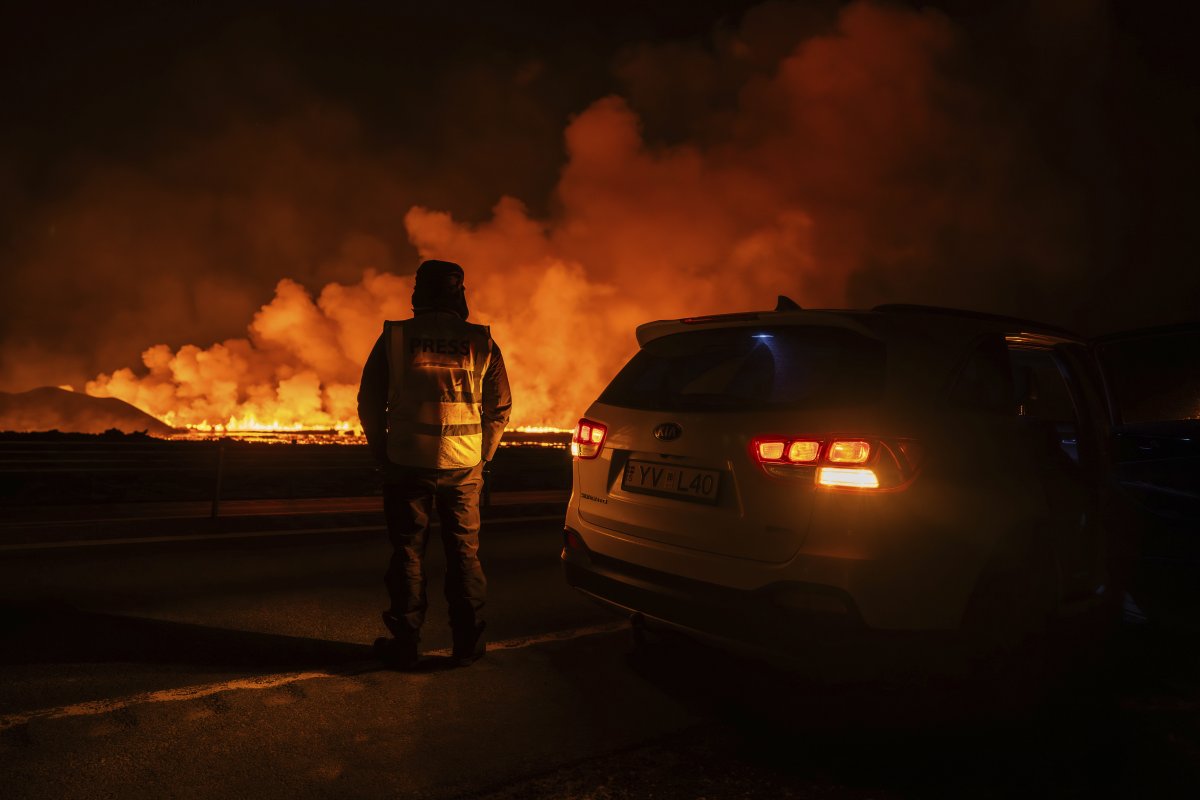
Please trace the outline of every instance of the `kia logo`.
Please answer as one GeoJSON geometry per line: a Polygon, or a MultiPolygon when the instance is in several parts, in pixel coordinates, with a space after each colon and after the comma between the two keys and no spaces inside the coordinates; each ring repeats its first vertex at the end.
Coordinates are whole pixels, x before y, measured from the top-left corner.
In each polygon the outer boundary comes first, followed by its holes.
{"type": "Polygon", "coordinates": [[[672,423],[664,423],[656,427],[653,432],[656,439],[663,441],[671,441],[680,437],[683,433],[682,429],[678,424],[672,423]]]}

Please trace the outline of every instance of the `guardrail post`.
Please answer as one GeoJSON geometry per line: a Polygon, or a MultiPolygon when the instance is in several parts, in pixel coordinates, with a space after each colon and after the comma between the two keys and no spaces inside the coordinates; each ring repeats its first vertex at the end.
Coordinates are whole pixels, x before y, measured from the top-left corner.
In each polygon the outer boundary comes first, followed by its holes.
{"type": "Polygon", "coordinates": [[[211,508],[211,518],[217,518],[219,514],[219,507],[224,468],[225,452],[225,438],[218,439],[218,447],[215,480],[211,508]]]}

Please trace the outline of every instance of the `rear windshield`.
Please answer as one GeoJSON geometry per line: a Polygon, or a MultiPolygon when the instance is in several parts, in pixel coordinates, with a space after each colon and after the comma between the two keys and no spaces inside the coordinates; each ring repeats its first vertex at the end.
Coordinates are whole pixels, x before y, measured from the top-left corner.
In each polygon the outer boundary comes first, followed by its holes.
{"type": "Polygon", "coordinates": [[[742,411],[807,408],[835,405],[860,405],[876,401],[882,395],[886,351],[882,342],[844,329],[812,326],[766,326],[706,329],[670,335],[651,341],[629,361],[601,396],[598,402],[633,409],[672,411],[742,411]]]}
{"type": "Polygon", "coordinates": [[[1120,419],[1127,424],[1193,419],[1200,418],[1200,330],[1187,329],[1104,343],[1098,350],[1120,419]]]}

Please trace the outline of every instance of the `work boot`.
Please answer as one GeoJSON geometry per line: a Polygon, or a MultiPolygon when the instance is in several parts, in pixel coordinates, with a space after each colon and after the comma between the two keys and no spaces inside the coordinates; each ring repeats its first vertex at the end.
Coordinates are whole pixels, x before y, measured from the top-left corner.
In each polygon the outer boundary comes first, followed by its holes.
{"type": "Polygon", "coordinates": [[[454,629],[453,634],[453,642],[452,659],[456,666],[468,666],[484,656],[486,647],[483,635],[486,624],[482,622],[472,628],[454,629]]]}
{"type": "Polygon", "coordinates": [[[411,670],[416,666],[419,660],[419,632],[411,629],[403,619],[389,611],[384,611],[382,615],[382,621],[395,638],[381,637],[375,640],[374,647],[376,655],[388,669],[411,670]]]}
{"type": "Polygon", "coordinates": [[[378,637],[374,643],[374,650],[376,657],[380,659],[386,668],[395,670],[406,671],[414,669],[419,662],[418,646],[415,640],[404,640],[388,637],[378,637]]]}

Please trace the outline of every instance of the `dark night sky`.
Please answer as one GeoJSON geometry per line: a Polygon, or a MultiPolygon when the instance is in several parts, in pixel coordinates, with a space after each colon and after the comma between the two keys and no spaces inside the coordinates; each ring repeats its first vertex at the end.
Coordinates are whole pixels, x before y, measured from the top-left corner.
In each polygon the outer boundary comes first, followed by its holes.
{"type": "MultiPolygon", "coordinates": [[[[814,271],[792,281],[787,270],[744,280],[771,306],[773,281],[817,303],[931,302],[1039,317],[1091,333],[1198,317],[1197,122],[1195,39],[1179,4],[1056,2],[895,4],[671,2],[649,4],[415,3],[7,3],[1,21],[4,102],[0,154],[0,391],[81,380],[137,361],[150,344],[208,343],[239,335],[285,276],[317,292],[326,281],[356,282],[366,267],[409,273],[417,258],[404,217],[412,205],[450,213],[456,222],[487,226],[499,197],[517,197],[545,230],[549,249],[579,261],[588,277],[642,302],[632,313],[658,313],[611,251],[573,239],[579,219],[602,220],[620,230],[659,217],[639,206],[640,183],[604,184],[617,210],[579,212],[601,184],[572,173],[563,131],[597,102],[614,95],[637,117],[648,153],[699,152],[702,175],[739,175],[719,186],[769,194],[801,216],[814,271]],[[817,40],[832,42],[827,76],[811,56],[787,84],[784,58],[817,40]],[[865,7],[857,33],[846,34],[847,10],[865,7]],[[621,191],[630,192],[628,221],[620,216],[621,191]]],[[[640,230],[639,246],[667,254],[650,269],[686,273],[681,232],[664,225],[661,244],[640,230]]],[[[729,239],[779,249],[738,220],[729,239]]],[[[753,216],[757,205],[731,197],[728,208],[753,216]]],[[[734,250],[699,268],[721,274],[734,250]]],[[[508,245],[472,243],[476,256],[508,245]]]]}

